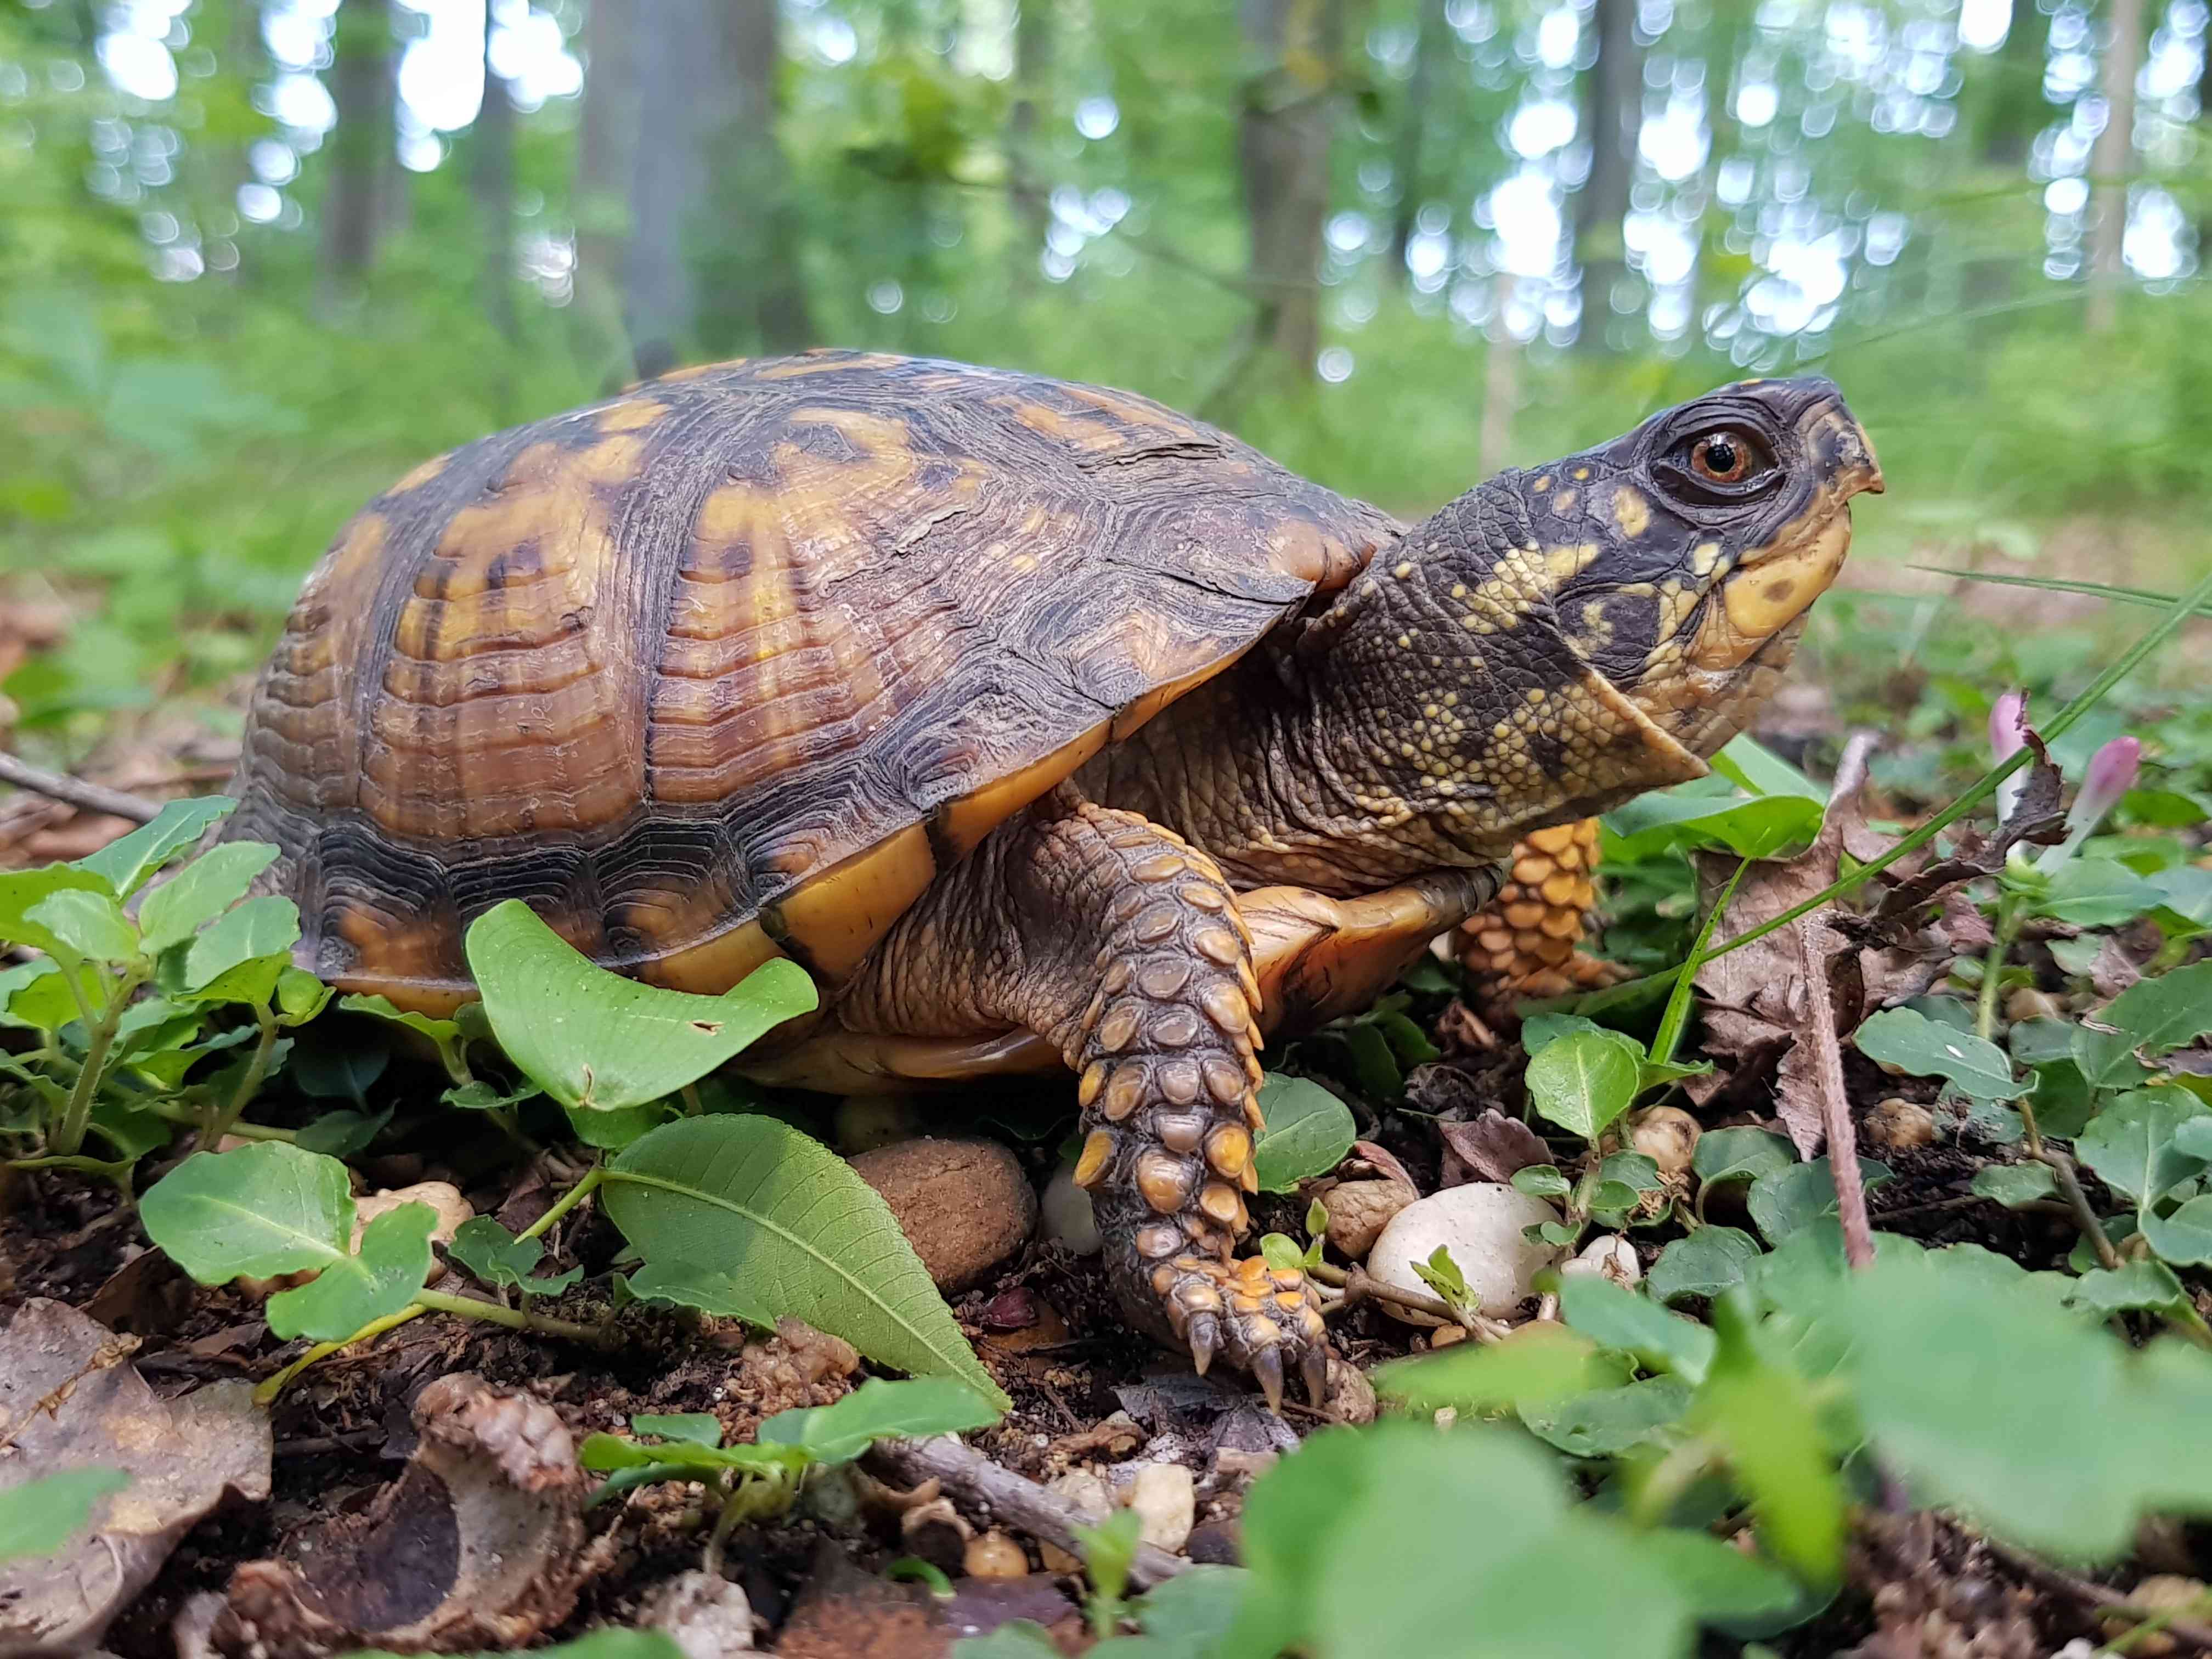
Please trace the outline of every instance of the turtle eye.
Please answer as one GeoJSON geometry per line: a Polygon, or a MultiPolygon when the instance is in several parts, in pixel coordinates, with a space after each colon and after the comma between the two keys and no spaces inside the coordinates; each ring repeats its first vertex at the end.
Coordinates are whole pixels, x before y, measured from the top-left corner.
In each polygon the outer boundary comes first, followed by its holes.
{"type": "Polygon", "coordinates": [[[1698,435],[1690,447],[1689,470],[1702,481],[1725,485],[1741,484],[1773,466],[1773,458],[1764,444],[1753,435],[1736,428],[1722,428],[1698,435]]]}

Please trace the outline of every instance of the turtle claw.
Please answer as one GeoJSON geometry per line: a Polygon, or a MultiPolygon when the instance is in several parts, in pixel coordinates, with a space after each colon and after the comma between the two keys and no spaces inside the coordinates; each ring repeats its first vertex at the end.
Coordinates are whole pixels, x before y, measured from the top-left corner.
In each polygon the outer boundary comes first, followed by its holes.
{"type": "Polygon", "coordinates": [[[1214,1357],[1219,1340],[1219,1329],[1218,1319],[1210,1313],[1201,1313],[1194,1316],[1189,1326],[1188,1344],[1194,1371],[1200,1376],[1206,1376],[1214,1357]]]}
{"type": "Polygon", "coordinates": [[[1316,1348],[1308,1350],[1301,1362],[1301,1376],[1310,1404],[1318,1408],[1323,1404],[1327,1393],[1328,1356],[1325,1349],[1316,1348]]]}
{"type": "Polygon", "coordinates": [[[1284,1393],[1284,1367],[1280,1347],[1270,1346],[1261,1349],[1251,1357],[1251,1370],[1272,1411],[1279,1412],[1284,1393]]]}

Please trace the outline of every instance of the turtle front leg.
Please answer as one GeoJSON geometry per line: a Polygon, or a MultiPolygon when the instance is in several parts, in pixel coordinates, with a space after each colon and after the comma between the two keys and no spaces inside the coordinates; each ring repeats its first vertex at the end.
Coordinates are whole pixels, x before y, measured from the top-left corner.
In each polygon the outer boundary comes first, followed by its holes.
{"type": "Polygon", "coordinates": [[[1074,1178],[1091,1193],[1111,1281],[1131,1322],[1188,1352],[1201,1372],[1218,1358],[1251,1373],[1273,1405],[1289,1374],[1298,1375],[1316,1403],[1325,1389],[1328,1347],[1316,1294],[1302,1273],[1231,1258],[1250,1223],[1244,1198],[1257,1190],[1252,1155],[1259,1115],[1259,986],[1236,896],[1211,858],[1138,815],[1096,806],[1063,792],[1001,829],[936,884],[887,937],[837,1010],[847,1029],[945,1036],[990,1020],[1018,1024],[1047,1037],[1077,1075],[1085,1139],[1074,1178]]]}

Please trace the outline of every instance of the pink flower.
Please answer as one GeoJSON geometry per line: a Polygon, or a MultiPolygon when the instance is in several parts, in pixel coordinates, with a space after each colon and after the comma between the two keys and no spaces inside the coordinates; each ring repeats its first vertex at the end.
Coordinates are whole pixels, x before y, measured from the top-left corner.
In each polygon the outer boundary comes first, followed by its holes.
{"type": "Polygon", "coordinates": [[[2066,837],[2063,843],[2046,850],[2038,861],[2039,867],[2048,872],[2068,860],[2136,783],[2140,772],[2141,743],[2136,738],[2126,734],[2106,742],[2093,757],[2068,817],[2066,837]]]}

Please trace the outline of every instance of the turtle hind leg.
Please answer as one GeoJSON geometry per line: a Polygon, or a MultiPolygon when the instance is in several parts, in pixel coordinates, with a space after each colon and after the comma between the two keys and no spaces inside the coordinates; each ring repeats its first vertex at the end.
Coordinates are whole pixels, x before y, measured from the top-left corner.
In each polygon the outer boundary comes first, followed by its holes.
{"type": "Polygon", "coordinates": [[[1188,1352],[1200,1370],[1217,1362],[1249,1371],[1273,1403],[1293,1376],[1318,1401],[1329,1354],[1316,1293],[1303,1273],[1231,1259],[1250,1222],[1245,1200],[1255,1189],[1260,988],[1237,897],[1211,859],[1139,816],[1093,805],[1063,790],[995,832],[902,919],[838,1011],[847,1027],[931,1036],[946,1019],[1016,1023],[1047,1037],[1078,1076],[1085,1137],[1075,1179],[1091,1194],[1110,1280],[1130,1322],[1188,1352]]]}

